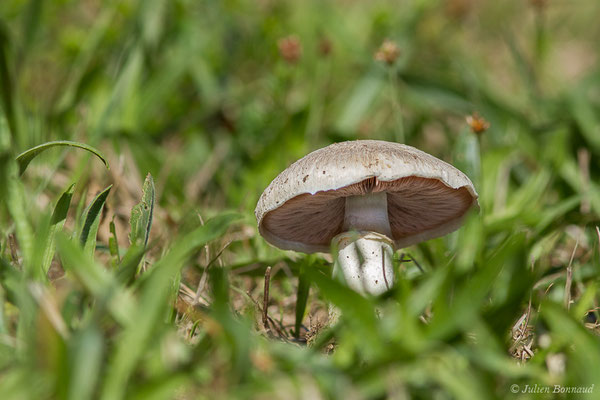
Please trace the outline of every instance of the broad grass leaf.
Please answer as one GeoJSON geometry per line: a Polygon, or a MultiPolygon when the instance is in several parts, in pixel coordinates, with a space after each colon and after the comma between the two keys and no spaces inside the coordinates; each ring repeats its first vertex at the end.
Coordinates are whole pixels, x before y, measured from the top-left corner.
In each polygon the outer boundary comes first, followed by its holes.
{"type": "Polygon", "coordinates": [[[348,97],[344,107],[336,122],[336,128],[346,135],[350,135],[356,131],[360,123],[375,101],[382,91],[386,81],[375,70],[366,74],[361,80],[357,82],[352,92],[348,97]]]}
{"type": "Polygon", "coordinates": [[[83,213],[83,225],[82,225],[79,237],[80,242],[86,252],[93,254],[96,246],[96,237],[99,226],[101,214],[107,197],[113,185],[110,185],[95,197],[83,213]]]}
{"type": "Polygon", "coordinates": [[[114,215],[112,220],[109,225],[109,228],[111,236],[109,238],[109,251],[113,259],[113,265],[120,263],[120,255],[118,242],[115,223],[114,222],[114,215]]]}
{"type": "Polygon", "coordinates": [[[105,349],[104,339],[100,330],[93,322],[76,333],[69,343],[69,373],[67,399],[78,400],[92,399],[97,388],[98,381],[101,376],[102,365],[105,349]]]}
{"type": "Polygon", "coordinates": [[[154,182],[152,177],[148,172],[148,174],[143,185],[142,201],[132,209],[130,220],[130,226],[131,230],[129,235],[130,243],[135,244],[139,242],[143,243],[143,246],[146,246],[149,238],[152,223],[155,200],[155,191],[154,182]]]}
{"type": "Polygon", "coordinates": [[[126,285],[128,285],[132,283],[136,274],[138,270],[139,265],[143,258],[147,249],[140,244],[132,244],[128,249],[122,259],[119,263],[116,272],[116,277],[118,281],[126,285]]]}
{"type": "Polygon", "coordinates": [[[50,223],[50,228],[47,236],[42,263],[42,269],[45,274],[48,272],[55,252],[55,248],[54,244],[56,232],[63,228],[74,191],[75,184],[71,184],[59,198],[53,211],[50,223]]]}
{"type": "Polygon", "coordinates": [[[86,150],[98,157],[108,169],[109,165],[105,157],[98,149],[83,143],[61,140],[63,141],[56,141],[44,143],[27,150],[16,157],[17,162],[19,166],[19,175],[23,174],[30,162],[40,153],[50,148],[57,147],[73,147],[86,150]]]}

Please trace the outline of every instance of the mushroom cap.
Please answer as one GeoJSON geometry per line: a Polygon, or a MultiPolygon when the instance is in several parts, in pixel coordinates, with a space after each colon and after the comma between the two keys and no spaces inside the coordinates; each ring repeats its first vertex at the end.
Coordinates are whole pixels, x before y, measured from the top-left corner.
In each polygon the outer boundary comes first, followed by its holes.
{"type": "Polygon", "coordinates": [[[460,226],[465,215],[471,207],[478,207],[477,194],[472,183],[466,175],[451,165],[416,148],[402,144],[375,140],[358,140],[336,143],[315,151],[298,160],[277,176],[264,191],[259,200],[255,212],[260,233],[271,244],[282,249],[306,252],[329,252],[331,239],[344,230],[345,197],[383,191],[387,192],[388,215],[394,243],[397,249],[450,233],[460,226]]]}

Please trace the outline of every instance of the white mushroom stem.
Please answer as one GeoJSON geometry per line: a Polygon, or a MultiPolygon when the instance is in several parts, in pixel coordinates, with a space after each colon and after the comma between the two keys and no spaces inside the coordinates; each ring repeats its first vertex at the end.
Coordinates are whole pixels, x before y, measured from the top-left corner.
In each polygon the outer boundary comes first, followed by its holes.
{"type": "Polygon", "coordinates": [[[333,241],[338,250],[338,264],[348,286],[361,294],[379,295],[391,288],[394,282],[394,274],[392,266],[392,258],[394,251],[394,244],[390,238],[391,232],[387,209],[387,196],[385,192],[357,196],[346,197],[345,221],[344,226],[345,232],[334,237],[333,241]]]}
{"type": "Polygon", "coordinates": [[[391,238],[391,229],[388,215],[387,196],[387,192],[378,192],[363,195],[351,196],[346,197],[344,223],[343,227],[346,232],[351,230],[362,231],[370,231],[379,233],[391,238]]]}
{"type": "Polygon", "coordinates": [[[374,296],[380,295],[392,287],[394,280],[394,274],[392,266],[393,244],[389,238],[375,232],[360,231],[342,233],[334,238],[338,247],[338,264],[348,286],[359,293],[363,294],[367,293],[374,296]]]}

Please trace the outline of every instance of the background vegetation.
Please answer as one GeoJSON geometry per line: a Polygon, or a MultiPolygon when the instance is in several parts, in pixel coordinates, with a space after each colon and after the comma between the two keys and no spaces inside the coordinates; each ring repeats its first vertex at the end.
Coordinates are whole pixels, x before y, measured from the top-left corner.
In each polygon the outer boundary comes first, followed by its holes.
{"type": "Polygon", "coordinates": [[[482,2],[467,0],[363,1],[5,0],[0,1],[0,227],[0,391],[2,399],[305,398],[556,398],[554,394],[511,393],[511,385],[597,386],[587,399],[600,394],[600,342],[598,338],[599,217],[600,209],[600,71],[598,61],[600,3],[592,0],[514,0],[482,2]],[[363,299],[329,278],[331,257],[283,252],[267,245],[257,233],[253,210],[261,191],[285,167],[308,152],[336,141],[364,138],[402,141],[457,165],[472,178],[480,195],[481,212],[472,214],[459,232],[400,251],[396,259],[399,279],[396,289],[381,299],[363,299]],[[81,149],[60,147],[18,155],[40,144],[57,140],[77,141],[98,148],[110,169],[97,157],[81,149]],[[373,58],[385,38],[397,44],[400,55],[391,65],[373,58]],[[464,118],[476,111],[492,125],[479,136],[471,132],[464,118]],[[344,312],[338,325],[325,329],[327,302],[332,302],[344,312]],[[263,286],[269,266],[270,291],[263,314],[263,286]],[[374,306],[382,308],[385,318],[374,317],[374,306]]]}

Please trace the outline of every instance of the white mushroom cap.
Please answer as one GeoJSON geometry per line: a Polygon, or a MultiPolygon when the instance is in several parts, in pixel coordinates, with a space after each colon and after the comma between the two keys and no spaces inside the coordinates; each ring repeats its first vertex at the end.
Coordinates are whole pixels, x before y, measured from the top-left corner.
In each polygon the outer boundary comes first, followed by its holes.
{"type": "Polygon", "coordinates": [[[332,238],[343,231],[345,197],[387,191],[388,215],[394,243],[398,249],[449,233],[460,227],[464,216],[471,207],[478,207],[477,194],[469,178],[463,173],[449,164],[413,147],[396,143],[372,140],[360,140],[337,143],[315,151],[298,160],[275,178],[262,194],[255,210],[260,233],[268,242],[282,249],[306,252],[328,252],[332,238]]]}

